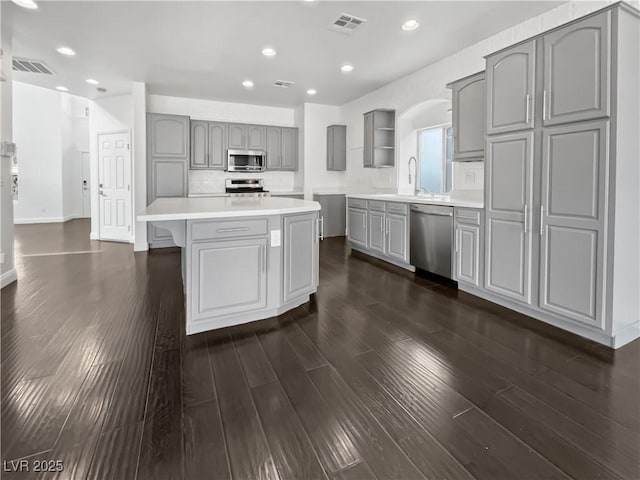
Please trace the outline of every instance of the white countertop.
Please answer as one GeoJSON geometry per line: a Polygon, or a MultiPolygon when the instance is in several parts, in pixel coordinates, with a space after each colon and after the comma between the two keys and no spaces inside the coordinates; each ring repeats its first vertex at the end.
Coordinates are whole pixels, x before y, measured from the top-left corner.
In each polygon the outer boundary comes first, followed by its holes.
{"type": "Polygon", "coordinates": [[[161,198],[156,200],[137,216],[137,221],[158,221],[187,220],[257,216],[263,216],[320,211],[320,204],[316,202],[289,198],[275,197],[218,197],[186,198],[180,198],[161,198]]]}
{"type": "Polygon", "coordinates": [[[286,191],[276,191],[270,190],[269,192],[271,196],[276,196],[297,195],[304,195],[304,193],[302,190],[286,191]]]}
{"type": "Polygon", "coordinates": [[[372,200],[389,201],[405,203],[435,205],[474,208],[484,208],[484,204],[482,199],[475,196],[462,196],[440,195],[429,196],[427,195],[420,195],[382,194],[347,194],[347,198],[354,198],[372,200]]]}

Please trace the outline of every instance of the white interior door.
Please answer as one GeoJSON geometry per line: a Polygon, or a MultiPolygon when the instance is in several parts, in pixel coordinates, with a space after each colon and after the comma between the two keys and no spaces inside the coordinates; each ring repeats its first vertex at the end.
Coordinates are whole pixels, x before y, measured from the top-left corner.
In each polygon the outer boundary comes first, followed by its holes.
{"type": "Polygon", "coordinates": [[[131,165],[128,133],[120,133],[98,134],[99,150],[99,181],[98,190],[100,223],[100,240],[130,241],[131,209],[131,165]]]}
{"type": "Polygon", "coordinates": [[[90,156],[89,152],[80,152],[81,160],[81,216],[84,218],[91,218],[91,197],[90,174],[90,156]]]}

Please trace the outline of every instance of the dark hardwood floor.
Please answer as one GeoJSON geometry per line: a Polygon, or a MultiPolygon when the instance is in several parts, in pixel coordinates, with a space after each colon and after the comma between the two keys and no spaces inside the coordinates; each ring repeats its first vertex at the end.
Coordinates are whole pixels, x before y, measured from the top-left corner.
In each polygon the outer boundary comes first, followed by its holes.
{"type": "Polygon", "coordinates": [[[342,237],[322,241],[320,287],[312,302],[277,318],[188,337],[183,333],[184,313],[178,252],[133,253],[130,245],[89,241],[87,220],[58,225],[17,226],[19,282],[2,290],[1,348],[2,478],[191,479],[366,479],[640,479],[640,341],[613,352],[460,292],[456,289],[350,253],[342,237]],[[55,474],[32,471],[42,460],[62,461],[64,470],[55,474]],[[14,472],[23,458],[31,471],[14,472]]]}

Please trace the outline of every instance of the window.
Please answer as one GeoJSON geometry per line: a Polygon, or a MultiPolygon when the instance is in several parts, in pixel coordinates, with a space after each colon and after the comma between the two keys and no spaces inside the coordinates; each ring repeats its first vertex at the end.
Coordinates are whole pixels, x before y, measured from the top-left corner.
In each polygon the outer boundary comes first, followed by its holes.
{"type": "Polygon", "coordinates": [[[429,193],[445,193],[451,191],[452,187],[452,152],[453,148],[452,129],[450,125],[439,127],[426,129],[418,131],[418,159],[419,161],[418,188],[429,193]]]}

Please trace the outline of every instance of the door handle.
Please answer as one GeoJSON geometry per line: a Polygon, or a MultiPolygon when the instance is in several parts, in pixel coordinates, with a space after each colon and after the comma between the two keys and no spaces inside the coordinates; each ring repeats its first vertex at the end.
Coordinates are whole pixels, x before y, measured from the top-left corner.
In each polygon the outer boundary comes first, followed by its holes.
{"type": "Polygon", "coordinates": [[[541,236],[544,235],[545,228],[544,225],[544,207],[542,204],[540,207],[540,234],[541,236]]]}
{"type": "Polygon", "coordinates": [[[98,192],[100,196],[102,196],[106,197],[108,195],[104,194],[105,193],[101,190],[98,192]]]}
{"type": "Polygon", "coordinates": [[[526,99],[525,114],[526,119],[525,123],[527,123],[527,125],[530,121],[530,101],[531,99],[530,94],[527,93],[526,95],[526,99]]]}
{"type": "Polygon", "coordinates": [[[526,234],[528,231],[528,205],[525,204],[524,207],[524,233],[526,234]]]}

